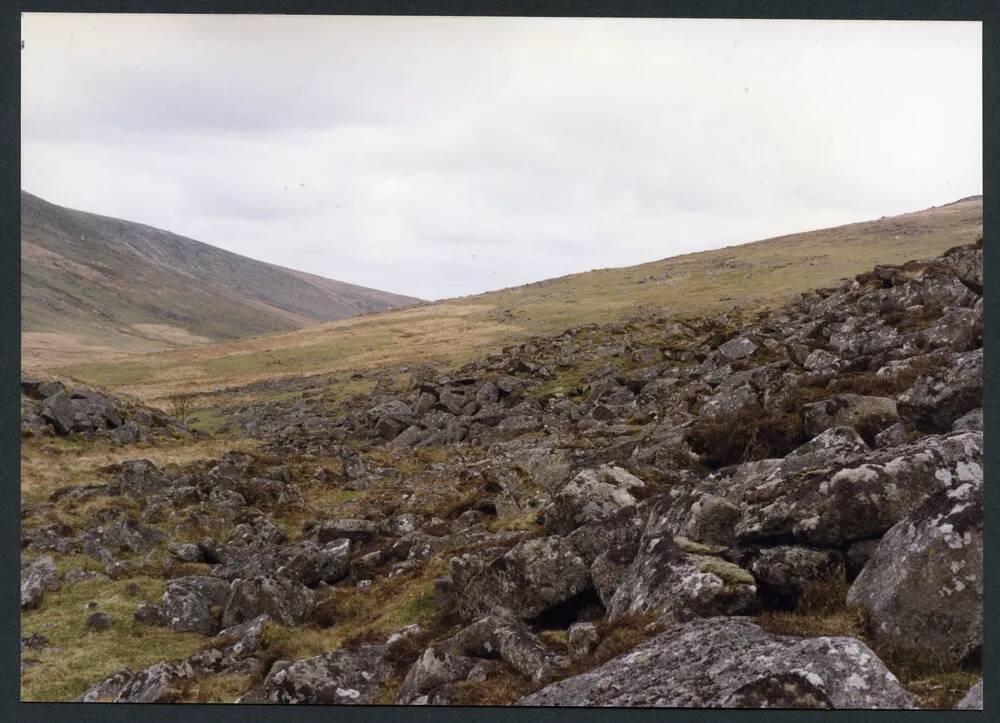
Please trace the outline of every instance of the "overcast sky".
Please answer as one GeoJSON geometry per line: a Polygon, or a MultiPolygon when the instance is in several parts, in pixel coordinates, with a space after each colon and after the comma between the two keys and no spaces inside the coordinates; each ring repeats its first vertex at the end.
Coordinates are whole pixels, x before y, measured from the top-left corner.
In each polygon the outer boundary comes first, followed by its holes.
{"type": "Polygon", "coordinates": [[[23,15],[22,187],[54,203],[146,223],[248,256],[346,281],[430,299],[457,296],[600,267],[629,265],[693,251],[914,210],[981,193],[981,28],[980,23],[675,20],[109,15],[23,15]]]}

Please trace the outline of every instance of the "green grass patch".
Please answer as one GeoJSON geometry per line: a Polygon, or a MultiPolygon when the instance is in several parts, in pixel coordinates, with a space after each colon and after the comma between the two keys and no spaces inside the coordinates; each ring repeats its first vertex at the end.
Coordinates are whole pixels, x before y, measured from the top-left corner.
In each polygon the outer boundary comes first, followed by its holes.
{"type": "Polygon", "coordinates": [[[22,635],[41,634],[48,638],[50,644],[40,652],[30,651],[25,656],[39,661],[24,672],[21,681],[21,698],[25,701],[68,701],[80,695],[87,687],[121,669],[137,670],[163,660],[183,659],[197,651],[206,638],[193,633],[175,633],[166,628],[149,626],[136,622],[131,615],[140,600],[158,600],[164,589],[164,581],[146,577],[116,580],[101,577],[80,582],[46,594],[38,609],[22,613],[22,635]],[[84,620],[93,611],[107,612],[113,619],[111,628],[103,631],[84,631],[84,620]],[[130,583],[138,586],[138,594],[133,596],[125,592],[130,583]],[[98,604],[94,610],[87,608],[90,601],[98,604]]]}

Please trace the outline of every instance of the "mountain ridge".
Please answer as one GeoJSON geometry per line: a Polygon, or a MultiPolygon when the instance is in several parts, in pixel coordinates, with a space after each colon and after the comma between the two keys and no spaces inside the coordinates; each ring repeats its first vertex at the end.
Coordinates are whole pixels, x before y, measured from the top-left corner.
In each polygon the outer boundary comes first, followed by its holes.
{"type": "Polygon", "coordinates": [[[305,325],[419,303],[417,299],[331,279],[249,258],[205,243],[144,224],[62,207],[22,190],[22,330],[26,352],[58,352],[59,345],[84,353],[87,348],[135,353],[162,350],[194,343],[231,340],[299,328],[305,325]]]}

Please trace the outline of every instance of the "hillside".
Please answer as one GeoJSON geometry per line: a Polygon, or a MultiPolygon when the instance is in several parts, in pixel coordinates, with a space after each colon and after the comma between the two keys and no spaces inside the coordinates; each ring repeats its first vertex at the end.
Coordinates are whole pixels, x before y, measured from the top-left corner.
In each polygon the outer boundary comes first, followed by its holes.
{"type": "Polygon", "coordinates": [[[650,309],[676,318],[725,311],[773,306],[804,290],[831,285],[878,265],[934,256],[955,245],[974,241],[982,236],[982,198],[973,197],[938,207],[873,221],[791,235],[728,248],[679,256],[637,266],[586,272],[519,287],[368,316],[332,322],[280,334],[213,345],[180,349],[112,364],[103,361],[58,370],[79,380],[125,391],[149,400],[161,400],[180,391],[211,390],[304,375],[329,374],[331,386],[341,393],[351,388],[350,374],[424,363],[452,365],[537,335],[557,333],[577,324],[609,322],[650,309]]]}
{"type": "Polygon", "coordinates": [[[27,378],[21,384],[21,695],[23,700],[228,703],[924,709],[982,708],[983,596],[983,242],[900,265],[877,265],[833,287],[808,290],[766,311],[704,312],[678,322],[662,310],[637,311],[627,322],[589,323],[518,344],[440,373],[410,365],[379,373],[372,388],[335,400],[353,374],[333,385],[321,376],[263,380],[227,411],[230,431],[189,433],[182,408],[172,417],[114,394],[27,378]]]}
{"type": "Polygon", "coordinates": [[[59,207],[22,191],[22,334],[24,363],[29,367],[91,358],[94,354],[139,353],[291,330],[310,324],[413,304],[416,299],[336,281],[247,258],[197,241],[140,224],[59,207]]]}

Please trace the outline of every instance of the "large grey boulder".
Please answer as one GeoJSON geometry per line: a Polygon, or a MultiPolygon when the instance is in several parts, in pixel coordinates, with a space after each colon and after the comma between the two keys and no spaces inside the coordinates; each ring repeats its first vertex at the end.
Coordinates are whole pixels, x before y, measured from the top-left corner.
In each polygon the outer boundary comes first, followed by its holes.
{"type": "Polygon", "coordinates": [[[982,650],[983,580],[983,493],[981,472],[969,473],[957,485],[934,496],[887,532],[849,591],[848,604],[861,606],[868,611],[876,635],[900,650],[928,656],[952,666],[978,662],[982,650]]]}
{"type": "Polygon", "coordinates": [[[842,545],[880,535],[937,491],[951,487],[961,480],[982,477],[982,434],[977,432],[962,432],[939,437],[926,437],[909,445],[877,451],[789,474],[783,474],[780,466],[743,483],[743,515],[736,528],[737,540],[743,543],[796,540],[814,546],[842,545]]]}
{"type": "Polygon", "coordinates": [[[474,678],[477,671],[484,669],[484,660],[468,656],[452,654],[436,646],[431,646],[425,650],[409,669],[398,691],[395,701],[397,705],[413,705],[427,700],[427,694],[448,684],[474,678]]]}
{"type": "Polygon", "coordinates": [[[552,651],[522,622],[514,618],[502,616],[489,616],[475,622],[448,638],[434,645],[451,653],[484,658],[498,657],[519,673],[537,683],[551,678],[562,665],[564,661],[552,651]]]}
{"type": "Polygon", "coordinates": [[[643,481],[618,466],[604,465],[596,469],[583,470],[575,476],[556,493],[544,514],[546,533],[558,535],[566,535],[585,523],[601,519],[620,509],[634,505],[637,501],[632,493],[645,487],[643,481]]]}
{"type": "Polygon", "coordinates": [[[748,571],[718,557],[684,549],[684,541],[673,534],[673,520],[669,512],[669,503],[654,505],[634,559],[608,605],[608,618],[614,619],[630,614],[658,611],[679,619],[737,613],[751,609],[754,605],[757,591],[754,579],[748,571]]]}
{"type": "Polygon", "coordinates": [[[46,399],[42,404],[40,410],[41,417],[51,424],[56,433],[62,435],[69,434],[77,425],[77,407],[65,392],[61,392],[46,399]]]}
{"type": "Polygon", "coordinates": [[[977,244],[971,244],[955,247],[945,252],[944,259],[961,282],[978,294],[983,294],[983,258],[982,241],[977,244]]]}
{"type": "Polygon", "coordinates": [[[740,517],[740,508],[728,499],[702,490],[698,485],[693,488],[670,493],[668,500],[662,500],[657,504],[656,513],[665,532],[710,546],[725,547],[733,545],[735,541],[734,528],[740,517]]]}
{"type": "Polygon", "coordinates": [[[914,708],[914,700],[869,648],[855,638],[839,637],[804,638],[772,635],[744,618],[719,617],[699,620],[672,627],[643,644],[589,672],[551,684],[516,703],[523,706],[599,706],[765,708],[914,708]]]}
{"type": "Polygon", "coordinates": [[[113,429],[121,425],[122,419],[113,401],[101,393],[79,389],[72,392],[64,390],[46,397],[40,405],[39,414],[50,423],[57,434],[63,435],[75,432],[87,434],[100,430],[113,429]]]}
{"type": "Polygon", "coordinates": [[[328,705],[363,705],[375,703],[381,681],[389,670],[383,659],[384,649],[380,646],[364,646],[357,650],[338,650],[295,662],[270,672],[259,689],[241,698],[238,702],[328,705]]]}
{"type": "Polygon", "coordinates": [[[588,566],[570,542],[560,537],[551,536],[520,543],[504,555],[496,558],[472,579],[459,594],[458,609],[464,619],[472,620],[494,614],[510,614],[525,620],[533,618],[550,608],[568,600],[590,587],[588,566]]]}
{"type": "Polygon", "coordinates": [[[349,570],[351,542],[347,539],[340,539],[321,545],[306,539],[253,553],[247,557],[238,557],[213,569],[212,575],[229,580],[266,576],[280,576],[309,587],[314,587],[321,582],[332,584],[346,576],[349,570]]]}
{"type": "Polygon", "coordinates": [[[640,539],[648,517],[648,508],[644,502],[632,507],[622,508],[602,519],[580,526],[566,538],[589,566],[600,555],[613,548],[622,547],[635,547],[640,539]]]}
{"type": "Polygon", "coordinates": [[[954,422],[969,411],[983,406],[983,349],[953,355],[948,363],[921,375],[908,390],[899,397],[898,404],[899,415],[910,426],[926,432],[943,432],[949,430],[954,422]]]}
{"type": "Polygon", "coordinates": [[[222,618],[223,626],[230,627],[265,614],[282,624],[288,626],[299,624],[308,616],[312,609],[314,598],[314,592],[306,587],[283,576],[260,576],[251,578],[235,580],[231,585],[222,618]]]}
{"type": "Polygon", "coordinates": [[[215,634],[220,628],[222,611],[230,593],[230,586],[226,581],[210,576],[187,576],[173,579],[168,582],[159,607],[166,625],[176,632],[195,632],[207,635],[215,634]]]}
{"type": "Polygon", "coordinates": [[[362,543],[368,541],[377,534],[378,530],[376,523],[362,519],[343,518],[324,521],[318,525],[314,533],[318,542],[324,544],[341,539],[347,539],[354,543],[362,543]]]}
{"type": "Polygon", "coordinates": [[[459,681],[475,680],[496,669],[488,662],[498,658],[523,676],[536,682],[548,681],[566,662],[551,651],[522,622],[509,618],[490,616],[473,623],[452,636],[436,643],[425,650],[409,670],[401,686],[396,699],[397,704],[409,704],[428,701],[427,695],[447,684],[459,681]]]}

